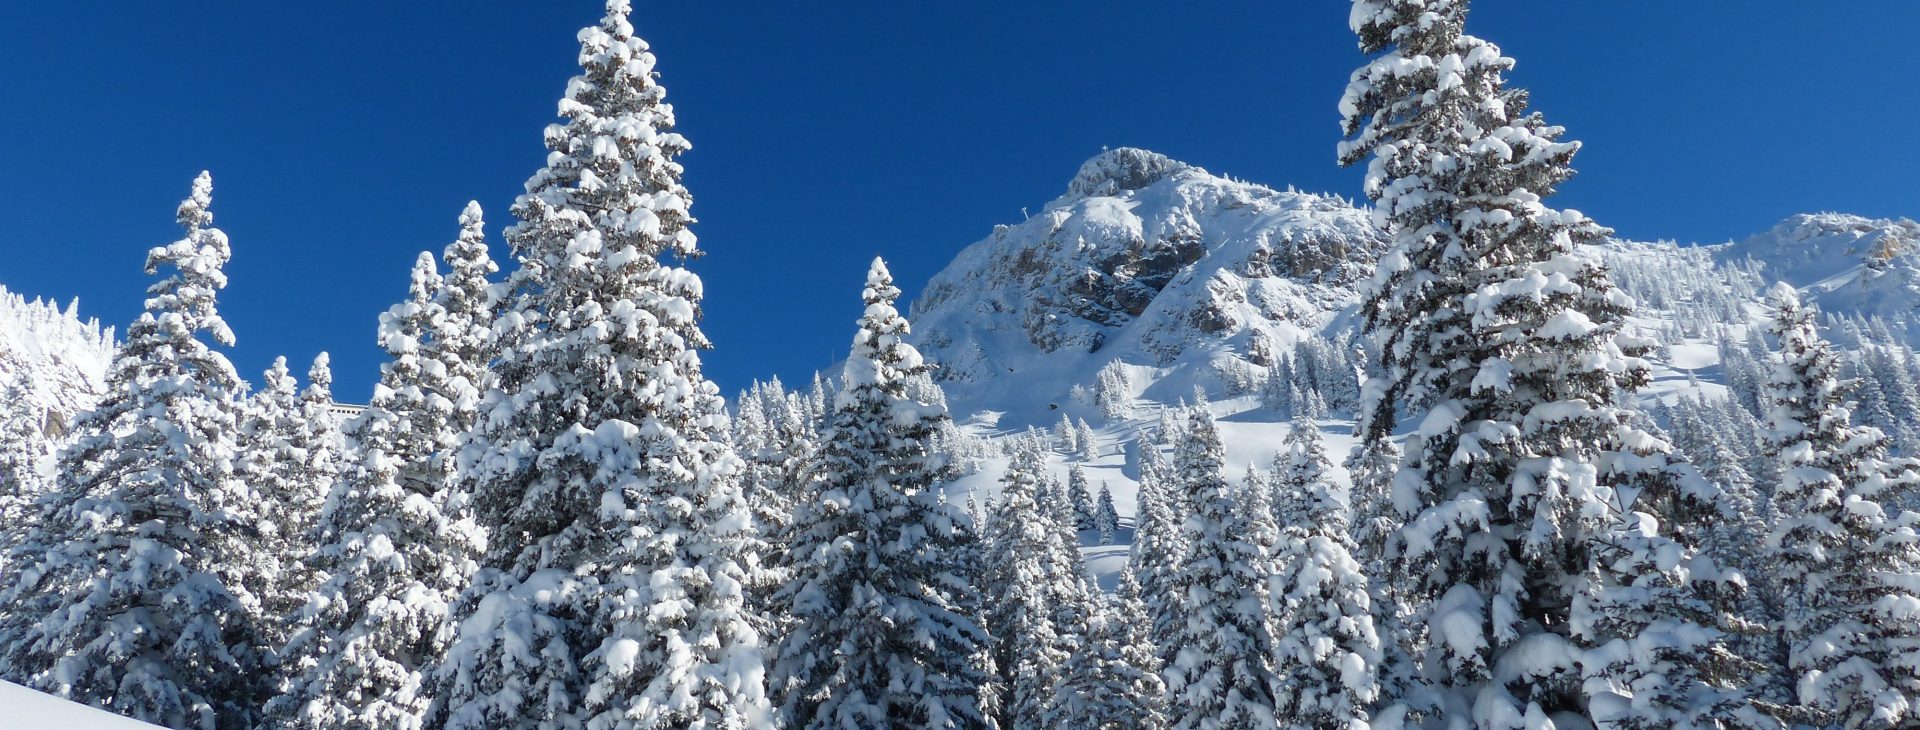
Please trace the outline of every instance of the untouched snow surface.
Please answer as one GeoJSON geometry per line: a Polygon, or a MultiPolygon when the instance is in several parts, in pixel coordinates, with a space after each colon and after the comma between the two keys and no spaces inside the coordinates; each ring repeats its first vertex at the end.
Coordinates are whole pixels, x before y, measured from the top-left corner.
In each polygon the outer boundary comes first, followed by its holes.
{"type": "Polygon", "coordinates": [[[0,730],[152,730],[158,727],[28,689],[8,682],[0,681],[0,730]]]}

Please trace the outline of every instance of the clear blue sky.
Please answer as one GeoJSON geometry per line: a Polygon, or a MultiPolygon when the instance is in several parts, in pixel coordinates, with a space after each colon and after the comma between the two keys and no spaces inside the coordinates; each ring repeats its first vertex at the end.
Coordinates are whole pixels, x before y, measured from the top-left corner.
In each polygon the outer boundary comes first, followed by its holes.
{"type": "MultiPolygon", "coordinates": [[[[802,379],[847,347],[866,260],[884,254],[910,297],[962,247],[1060,193],[1080,162],[1104,146],[1143,146],[1240,178],[1355,196],[1361,173],[1334,165],[1337,97],[1360,57],[1346,28],[1346,2],[1286,0],[914,3],[636,2],[635,26],[652,44],[692,152],[684,158],[705,258],[695,266],[707,282],[708,370],[729,393],[758,375],[802,379]]],[[[81,299],[83,312],[122,326],[141,306],[143,251],[176,238],[171,212],[200,168],[214,171],[216,219],[235,244],[223,309],[241,340],[233,360],[252,379],[279,353],[302,365],[321,349],[334,353],[341,400],[364,400],[381,361],[372,339],[377,314],[402,295],[415,252],[445,245],[466,199],[484,204],[496,245],[513,196],[544,156],[539,138],[574,67],[576,30],[599,17],[598,2],[67,2],[0,3],[0,284],[29,295],[81,299]]],[[[1746,236],[1796,211],[1839,210],[1878,216],[1920,216],[1920,57],[1914,46],[1920,2],[1868,0],[1837,5],[1769,0],[1746,3],[1479,0],[1469,26],[1520,61],[1513,81],[1532,89],[1535,106],[1586,144],[1577,179],[1559,199],[1634,238],[1713,242],[1746,236]]]]}

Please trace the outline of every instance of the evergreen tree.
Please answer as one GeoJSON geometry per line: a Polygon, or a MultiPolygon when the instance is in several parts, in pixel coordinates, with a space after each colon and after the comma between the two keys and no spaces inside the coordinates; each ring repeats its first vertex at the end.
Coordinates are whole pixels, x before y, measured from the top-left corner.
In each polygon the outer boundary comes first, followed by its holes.
{"type": "Polygon", "coordinates": [[[448,367],[447,382],[464,384],[459,386],[449,385],[446,397],[460,396],[452,410],[454,431],[471,429],[484,387],[489,364],[497,354],[492,329],[496,299],[489,279],[500,270],[489,254],[482,208],[477,202],[468,201],[458,219],[461,231],[456,239],[444,248],[441,259],[448,269],[438,288],[435,302],[443,316],[432,329],[434,355],[448,367]]]}
{"type": "MultiPolygon", "coordinates": [[[[1328,474],[1332,466],[1326,452],[1324,438],[1318,426],[1303,416],[1296,416],[1283,443],[1283,451],[1276,455],[1275,472],[1272,489],[1276,491],[1271,503],[1277,508],[1290,504],[1301,504],[1312,495],[1328,490],[1328,474]]],[[[1307,518],[1305,514],[1275,514],[1280,527],[1289,527],[1294,520],[1307,518]]]]}
{"type": "Polygon", "coordinates": [[[1172,577],[1170,589],[1179,594],[1186,619],[1176,632],[1174,657],[1164,670],[1169,693],[1170,727],[1181,729],[1230,730],[1274,727],[1275,720],[1275,683],[1267,664],[1273,648],[1267,620],[1267,590],[1262,557],[1254,544],[1247,540],[1248,522],[1221,470],[1225,452],[1212,417],[1202,408],[1194,408],[1174,466],[1179,485],[1192,495],[1197,509],[1180,526],[1186,548],[1172,577]]]}
{"type": "Polygon", "coordinates": [[[1066,500],[1071,512],[1073,530],[1082,531],[1095,529],[1095,506],[1085,471],[1078,463],[1070,466],[1066,500]]]}
{"type": "Polygon", "coordinates": [[[1051,513],[1041,507],[1038,496],[1045,477],[1042,451],[1032,438],[1021,441],[1002,480],[1001,498],[994,506],[986,529],[987,545],[981,589],[986,596],[987,631],[994,645],[993,662],[999,673],[998,684],[1005,692],[999,725],[1004,728],[1042,727],[1052,710],[1054,689],[1059,683],[1063,664],[1068,660],[1067,644],[1056,621],[1058,533],[1051,513]]]}
{"type": "Polygon", "coordinates": [[[1121,361],[1115,360],[1102,367],[1096,377],[1095,400],[1101,413],[1110,423],[1133,417],[1133,400],[1132,385],[1121,361]]]}
{"type": "Polygon", "coordinates": [[[1157,446],[1143,442],[1141,446],[1141,477],[1136,499],[1136,532],[1130,549],[1127,570],[1141,583],[1143,600],[1150,619],[1150,644],[1157,648],[1161,665],[1169,662],[1176,648],[1178,626],[1186,620],[1181,596],[1174,588],[1174,573],[1185,550],[1180,529],[1185,515],[1178,511],[1172,495],[1177,488],[1165,456],[1157,446]]]}
{"type": "Polygon", "coordinates": [[[941,499],[936,482],[939,464],[929,449],[930,437],[946,417],[944,409],[911,398],[905,380],[929,367],[905,340],[910,327],[893,306],[899,293],[882,261],[875,259],[863,293],[866,309],[851,351],[815,475],[813,496],[799,506],[792,546],[792,576],[774,598],[785,605],[794,625],[776,646],[773,684],[785,694],[780,704],[789,726],[797,728],[976,728],[984,725],[977,691],[985,680],[973,658],[987,638],[955,598],[966,591],[962,518],[941,499]]]}
{"type": "Polygon", "coordinates": [[[1463,33],[1468,3],[1460,0],[1356,0],[1350,21],[1364,51],[1377,55],[1355,73],[1340,104],[1345,134],[1338,156],[1347,165],[1370,157],[1365,186],[1377,220],[1394,238],[1361,307],[1380,359],[1364,400],[1365,439],[1383,440],[1405,414],[1416,424],[1394,486],[1403,522],[1395,558],[1407,573],[1407,593],[1433,637],[1429,670],[1447,721],[1492,728],[1537,726],[1556,713],[1579,713],[1608,726],[1721,726],[1745,711],[1733,689],[1747,667],[1727,654],[1717,628],[1731,619],[1722,606],[1739,581],[1664,532],[1713,511],[1713,489],[1674,465],[1667,444],[1633,425],[1619,398],[1650,381],[1644,355],[1653,345],[1621,332],[1632,301],[1613,287],[1602,264],[1578,252],[1611,232],[1576,212],[1549,208],[1542,201],[1573,174],[1569,163],[1579,146],[1527,108],[1527,96],[1502,78],[1513,63],[1491,44],[1463,33]]]}
{"type": "Polygon", "coordinates": [[[1846,729],[1909,727],[1920,721],[1914,698],[1920,695],[1920,618],[1911,608],[1920,604],[1920,543],[1914,539],[1920,513],[1889,514],[1884,504],[1920,487],[1920,462],[1887,457],[1887,438],[1875,428],[1852,424],[1837,357],[1814,329],[1814,312],[1802,307],[1795,292],[1783,283],[1770,294],[1774,317],[1770,331],[1779,338],[1781,355],[1770,380],[1770,444],[1780,456],[1783,479],[1778,489],[1779,517],[1769,541],[1780,584],[1794,591],[1783,626],[1801,702],[1846,729]]]}
{"type": "Polygon", "coordinates": [[[1312,454],[1322,446],[1316,427],[1296,421],[1295,430],[1309,435],[1288,438],[1294,444],[1289,479],[1302,485],[1287,492],[1284,498],[1297,506],[1284,509],[1302,518],[1282,526],[1276,560],[1280,570],[1269,578],[1268,591],[1276,626],[1274,639],[1277,711],[1281,727],[1335,730],[1366,726],[1369,706],[1378,699],[1381,652],[1367,577],[1353,554],[1347,505],[1326,474],[1327,461],[1312,454]]]}
{"type": "MultiPolygon", "coordinates": [[[[451,606],[473,570],[473,560],[485,540],[471,523],[448,516],[446,507],[456,482],[449,457],[463,435],[458,404],[473,402],[467,378],[454,375],[461,356],[450,349],[464,329],[447,330],[446,282],[437,275],[432,255],[422,252],[412,270],[408,298],[381,317],[378,339],[393,359],[384,365],[368,409],[349,424],[349,435],[357,447],[354,459],[327,496],[318,531],[322,544],[314,560],[327,579],[313,590],[292,622],[299,628],[287,645],[283,688],[266,706],[267,721],[275,727],[324,729],[421,728],[429,702],[426,671],[444,656],[452,640],[451,606]]],[[[310,391],[311,403],[317,406],[320,395],[310,391]]]]}
{"type": "MultiPolygon", "coordinates": [[[[1158,706],[1163,687],[1151,667],[1134,663],[1143,660],[1151,662],[1152,651],[1140,651],[1131,643],[1140,637],[1123,622],[1140,611],[1137,603],[1130,607],[1121,605],[1119,597],[1113,597],[1091,614],[1084,636],[1074,645],[1062,672],[1062,679],[1052,719],[1046,726],[1080,730],[1129,730],[1164,727],[1164,719],[1158,706]]],[[[1137,583],[1132,583],[1133,600],[1137,602],[1137,583]]]]}
{"type": "Polygon", "coordinates": [[[331,416],[323,414],[320,424],[308,420],[308,407],[282,356],[263,374],[262,388],[241,403],[238,474],[260,499],[261,517],[253,543],[259,558],[252,563],[227,567],[239,574],[239,582],[257,593],[262,654],[278,652],[287,637],[285,618],[295,612],[317,581],[306,561],[313,549],[312,535],[323,496],[338,472],[339,445],[324,442],[330,435],[331,416]]]}
{"type": "Polygon", "coordinates": [[[559,108],[565,122],[547,128],[548,164],[531,178],[512,210],[519,221],[506,232],[520,264],[509,280],[495,332],[501,350],[461,467],[473,479],[472,509],[490,536],[481,569],[455,609],[460,634],[438,672],[434,715],[450,727],[544,727],[583,724],[598,728],[764,727],[768,724],[759,633],[742,603],[753,525],[736,479],[741,464],[724,441],[723,399],[701,373],[698,351],[709,345],[699,328],[700,278],[677,264],[698,254],[677,156],[686,150],[645,42],[633,35],[628,0],[608,0],[605,19],[579,33],[581,67],[559,108]]]}
{"type": "Polygon", "coordinates": [[[1099,542],[1103,545],[1109,545],[1113,544],[1119,523],[1119,516],[1108,485],[1103,481],[1097,500],[1094,518],[1095,528],[1099,533],[1099,542]]]}
{"type": "Polygon", "coordinates": [[[260,498],[236,475],[239,378],[226,357],[207,344],[231,346],[234,336],[217,311],[217,293],[227,284],[222,268],[231,255],[228,238],[210,223],[211,177],[203,171],[177,212],[185,237],[147,253],[147,272],[172,272],[149,288],[144,313],[127,329],[127,340],[112,365],[104,399],[74,424],[75,441],[60,455],[56,488],[43,503],[35,527],[13,551],[14,570],[0,596],[0,604],[10,607],[0,628],[0,674],[39,690],[173,728],[246,728],[252,724],[262,689],[258,597],[236,582],[239,567],[259,564],[254,550],[257,528],[266,518],[260,498]]]}

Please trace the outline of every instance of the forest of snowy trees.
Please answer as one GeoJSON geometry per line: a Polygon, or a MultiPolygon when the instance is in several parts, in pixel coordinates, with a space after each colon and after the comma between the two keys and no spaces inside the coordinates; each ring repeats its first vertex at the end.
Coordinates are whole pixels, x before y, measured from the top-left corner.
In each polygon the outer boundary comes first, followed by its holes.
{"type": "Polygon", "coordinates": [[[701,279],[686,267],[699,253],[678,156],[688,150],[626,0],[608,0],[606,18],[580,32],[580,66],[545,137],[549,154],[512,207],[503,277],[477,203],[460,212],[443,251],[419,256],[404,295],[377,322],[387,359],[364,412],[338,417],[325,354],[299,377],[283,357],[251,387],[221,352],[236,340],[218,309],[232,243],[214,223],[212,177],[202,172],[177,210],[181,239],[148,252],[149,298],[71,423],[48,429],[27,368],[0,350],[0,679],[169,728],[351,728],[1329,730],[1416,728],[1900,728],[1920,724],[1920,357],[1880,319],[1830,317],[1754,270],[1713,286],[1593,250],[1613,231],[1550,200],[1580,148],[1503,78],[1515,61],[1466,31],[1466,0],[1354,0],[1351,26],[1366,57],[1339,100],[1341,164],[1363,168],[1373,222],[1390,242],[1341,335],[1280,344],[1256,333],[1221,382],[1285,424],[1263,463],[1230,471],[1218,415],[1201,392],[1170,409],[1141,406],[1132,370],[1111,365],[1075,388],[1089,415],[993,434],[956,422],[879,258],[844,302],[854,333],[844,366],[797,389],[769,379],[728,401],[702,372],[701,279]],[[1685,338],[1716,343],[1728,397],[1683,396],[1643,407],[1653,359],[1685,338]],[[1081,466],[1118,450],[1139,467],[1135,504],[1081,466]],[[1122,544],[1127,566],[1103,583],[1082,548],[1122,544]],[[991,464],[995,488],[956,497],[948,485],[991,464]],[[1631,321],[1647,305],[1682,313],[1652,335],[1631,321]],[[1764,302],[1766,329],[1733,327],[1747,301],[1764,302]],[[1329,422],[1353,421],[1351,453],[1330,446],[1329,422]],[[1138,440],[1117,445],[1107,425],[1141,421],[1138,440]]]}

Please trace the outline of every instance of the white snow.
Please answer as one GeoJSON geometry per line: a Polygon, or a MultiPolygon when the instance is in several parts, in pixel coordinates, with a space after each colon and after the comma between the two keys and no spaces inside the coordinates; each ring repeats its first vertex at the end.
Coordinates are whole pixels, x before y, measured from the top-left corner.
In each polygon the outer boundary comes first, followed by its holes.
{"type": "Polygon", "coordinates": [[[149,730],[159,727],[114,714],[103,710],[75,703],[0,680],[0,730],[149,730]]]}

